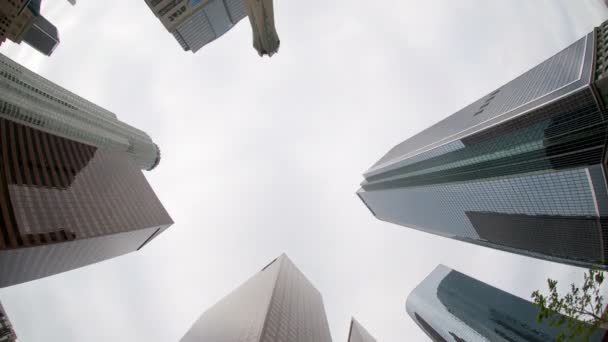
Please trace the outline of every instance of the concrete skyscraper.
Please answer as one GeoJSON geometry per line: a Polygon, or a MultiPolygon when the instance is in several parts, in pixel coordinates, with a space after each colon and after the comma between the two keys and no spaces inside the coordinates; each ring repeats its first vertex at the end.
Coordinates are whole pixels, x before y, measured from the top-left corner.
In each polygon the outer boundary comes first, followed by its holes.
{"type": "Polygon", "coordinates": [[[28,70],[0,54],[0,288],[66,271],[140,249],[171,225],[172,221],[143,175],[141,169],[152,170],[160,162],[160,151],[147,134],[119,121],[114,114],[72,93],[28,70]]]}
{"type": "MultiPolygon", "coordinates": [[[[407,298],[406,307],[407,312],[422,330],[435,342],[451,341],[455,342],[472,341],[513,342],[538,342],[555,341],[560,332],[560,328],[552,327],[545,323],[541,324],[537,323],[538,308],[535,304],[498,289],[440,264],[422,283],[421,282],[407,298]]],[[[591,336],[590,342],[602,341],[605,331],[599,330],[591,336]]]]}
{"type": "Polygon", "coordinates": [[[15,332],[9,319],[8,316],[1,303],[0,304],[0,342],[13,342],[17,341],[17,337],[15,332]]]}
{"type": "Polygon", "coordinates": [[[352,318],[349,331],[348,342],[376,342],[376,339],[371,336],[371,335],[356,319],[352,318]]]}
{"type": "Polygon", "coordinates": [[[183,342],[332,342],[323,304],[322,295],[296,267],[287,256],[283,254],[265,267],[258,273],[204,313],[181,340],[183,342]]]}
{"type": "Polygon", "coordinates": [[[204,46],[218,38],[227,32],[242,19],[247,16],[247,12],[244,0],[146,0],[146,2],[153,12],[165,27],[175,38],[185,51],[189,51],[196,52],[204,46]]]}
{"type": "Polygon", "coordinates": [[[605,268],[608,264],[608,194],[606,178],[606,149],[608,89],[608,23],[603,25],[534,68],[461,110],[396,146],[367,171],[358,194],[369,209],[378,219],[446,237],[521,254],[581,266],[600,264],[605,268]]]}

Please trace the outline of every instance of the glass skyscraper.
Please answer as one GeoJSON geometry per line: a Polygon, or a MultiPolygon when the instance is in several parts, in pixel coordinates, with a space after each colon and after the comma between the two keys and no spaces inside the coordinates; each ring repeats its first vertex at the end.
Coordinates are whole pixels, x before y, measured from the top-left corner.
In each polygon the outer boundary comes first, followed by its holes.
{"type": "Polygon", "coordinates": [[[160,162],[160,151],[147,134],[119,121],[116,116],[28,70],[0,54],[0,288],[63,272],[140,249],[170,226],[173,222],[145,178],[141,169],[153,169],[160,162]]]}
{"type": "Polygon", "coordinates": [[[606,178],[606,155],[608,72],[607,56],[608,24],[604,24],[534,68],[429,128],[394,147],[365,173],[365,177],[358,194],[370,211],[379,219],[442,236],[521,254],[581,266],[596,264],[606,267],[608,263],[608,194],[606,178]]]}
{"type": "Polygon", "coordinates": [[[332,342],[321,294],[297,268],[284,253],[243,284],[204,313],[180,341],[183,342],[332,342]]]}
{"type": "Polygon", "coordinates": [[[376,339],[372,337],[370,333],[354,318],[352,317],[349,331],[348,342],[376,342],[376,339]]]}
{"type": "MultiPolygon", "coordinates": [[[[560,332],[559,328],[552,327],[545,323],[539,324],[536,319],[539,309],[535,304],[498,289],[440,264],[424,281],[417,286],[407,298],[406,309],[409,315],[426,334],[435,342],[489,341],[494,342],[538,342],[555,341],[560,332]]],[[[606,331],[598,330],[590,337],[590,342],[601,341],[606,331]]]]}

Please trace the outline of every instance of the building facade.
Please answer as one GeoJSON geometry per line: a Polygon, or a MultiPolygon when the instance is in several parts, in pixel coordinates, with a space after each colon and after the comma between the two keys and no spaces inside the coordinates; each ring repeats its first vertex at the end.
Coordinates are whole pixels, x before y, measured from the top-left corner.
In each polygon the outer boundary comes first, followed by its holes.
{"type": "Polygon", "coordinates": [[[606,154],[608,74],[606,68],[608,24],[600,27],[534,68],[470,105],[393,148],[364,174],[365,180],[357,194],[378,219],[447,237],[525,255],[581,266],[600,265],[606,268],[608,257],[608,191],[606,185],[606,154]]]}
{"type": "Polygon", "coordinates": [[[370,333],[354,318],[352,317],[349,331],[348,342],[376,342],[376,339],[372,337],[370,333]]]}
{"type": "Polygon", "coordinates": [[[28,8],[29,0],[15,0],[11,1],[4,1],[0,2],[0,46],[7,38],[15,42],[20,42],[23,34],[34,16],[33,12],[28,8]]]}
{"type": "Polygon", "coordinates": [[[160,161],[161,155],[158,147],[145,132],[133,127],[118,120],[115,114],[88,101],[31,71],[8,58],[0,53],[0,117],[35,127],[44,131],[82,143],[113,150],[123,152],[130,156],[141,169],[152,170],[160,161]]]}
{"type": "Polygon", "coordinates": [[[0,304],[0,342],[16,342],[17,338],[16,334],[8,317],[8,316],[1,303],[0,304]]]}
{"type": "Polygon", "coordinates": [[[283,254],[265,267],[258,273],[204,313],[180,341],[183,342],[204,342],[208,341],[221,342],[332,342],[321,294],[297,268],[287,256],[283,254]]]}
{"type": "Polygon", "coordinates": [[[24,42],[45,55],[50,56],[59,44],[59,34],[57,28],[44,17],[40,14],[41,0],[13,0],[9,1],[4,1],[0,6],[0,46],[7,38],[18,44],[24,42]]]}
{"type": "Polygon", "coordinates": [[[23,41],[41,53],[50,56],[59,44],[59,34],[57,28],[44,17],[40,15],[34,17],[22,36],[23,41]]]}
{"type": "MultiPolygon", "coordinates": [[[[560,332],[559,328],[552,327],[545,323],[539,324],[536,319],[539,312],[538,307],[534,304],[444,266],[440,264],[425,280],[416,287],[408,297],[406,303],[406,309],[409,315],[424,332],[435,342],[489,341],[494,342],[536,342],[555,341],[560,332]]],[[[599,330],[590,337],[590,342],[602,341],[605,331],[599,330]]]]}
{"type": "Polygon", "coordinates": [[[166,28],[175,38],[185,51],[189,51],[196,52],[203,47],[221,36],[227,32],[242,19],[246,17],[247,14],[244,0],[146,0],[146,2],[156,16],[166,28]]]}
{"type": "Polygon", "coordinates": [[[119,121],[116,116],[37,75],[0,55],[0,288],[67,271],[140,249],[170,226],[173,222],[143,175],[141,169],[151,169],[159,162],[158,150],[146,134],[119,121]]]}

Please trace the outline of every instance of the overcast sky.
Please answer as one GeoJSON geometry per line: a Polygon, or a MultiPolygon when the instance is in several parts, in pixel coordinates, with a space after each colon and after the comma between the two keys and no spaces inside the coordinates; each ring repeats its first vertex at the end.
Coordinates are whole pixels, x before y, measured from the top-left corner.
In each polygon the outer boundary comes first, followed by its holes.
{"type": "Polygon", "coordinates": [[[81,269],[0,290],[0,296],[22,342],[178,341],[200,314],[284,251],[322,293],[334,342],[346,341],[350,316],[354,316],[380,341],[427,341],[425,336],[405,313],[405,297],[439,262],[527,299],[535,288],[544,288],[547,276],[570,282],[582,275],[580,269],[523,257],[442,238],[376,220],[355,195],[364,171],[395,145],[526,71],[584,35],[608,17],[602,0],[400,0],[378,1],[347,0],[275,1],[275,15],[282,48],[272,59],[260,59],[251,45],[251,31],[247,20],[196,54],[183,51],[142,0],[81,1],[73,8],[64,0],[43,1],[43,13],[60,29],[61,43],[50,59],[25,46],[6,42],[0,51],[57,83],[116,113],[122,120],[149,133],[162,150],[163,158],[158,168],[145,174],[176,224],[141,251],[81,269]]]}

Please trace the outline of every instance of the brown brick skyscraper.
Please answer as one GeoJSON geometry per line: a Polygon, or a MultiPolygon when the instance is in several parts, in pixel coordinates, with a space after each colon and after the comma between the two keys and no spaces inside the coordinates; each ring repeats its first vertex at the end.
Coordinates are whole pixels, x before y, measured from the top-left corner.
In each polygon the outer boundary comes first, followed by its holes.
{"type": "Polygon", "coordinates": [[[151,169],[158,164],[161,155],[157,147],[146,134],[117,120],[114,115],[52,83],[0,55],[0,288],[59,273],[138,250],[171,225],[172,221],[143,175],[141,169],[151,169]]]}

